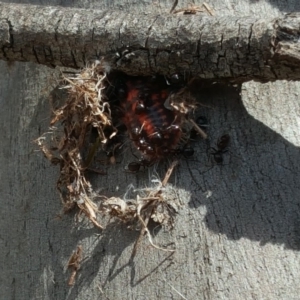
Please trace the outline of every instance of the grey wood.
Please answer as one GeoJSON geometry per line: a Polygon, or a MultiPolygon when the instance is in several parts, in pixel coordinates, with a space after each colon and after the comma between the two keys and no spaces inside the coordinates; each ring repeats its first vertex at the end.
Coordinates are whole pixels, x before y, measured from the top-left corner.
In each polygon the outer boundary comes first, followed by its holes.
{"type": "Polygon", "coordinates": [[[230,16],[181,15],[166,13],[151,13],[147,11],[135,14],[118,10],[90,10],[70,8],[8,4],[0,4],[0,49],[0,59],[11,61],[30,61],[51,66],[82,67],[92,59],[99,59],[104,56],[107,63],[112,69],[122,71],[134,75],[146,75],[158,73],[168,75],[178,72],[207,79],[228,79],[232,82],[239,83],[251,80],[268,81],[279,79],[299,80],[300,74],[298,69],[299,61],[300,35],[299,31],[300,13],[288,14],[280,18],[269,17],[260,19],[255,16],[230,16]]]}
{"type": "MultiPolygon", "coordinates": [[[[185,299],[263,299],[299,299],[299,273],[300,269],[299,240],[299,101],[299,84],[285,81],[262,84],[250,82],[236,88],[220,85],[214,85],[198,91],[198,99],[201,104],[198,114],[207,116],[210,122],[209,141],[213,147],[220,134],[229,133],[232,138],[229,152],[224,155],[225,165],[208,168],[207,144],[199,140],[195,145],[195,161],[183,160],[170,181],[176,187],[183,206],[176,219],[176,226],[172,232],[153,230],[155,242],[160,245],[175,246],[176,251],[173,255],[151,248],[146,238],[141,244],[133,262],[129,260],[137,234],[113,222],[103,233],[94,228],[85,220],[76,224],[72,214],[57,218],[61,205],[55,186],[58,170],[49,164],[36,149],[32,141],[48,128],[50,108],[48,98],[56,86],[52,76],[60,71],[32,63],[11,63],[1,62],[0,85],[0,166],[0,199],[1,203],[0,224],[0,299],[185,299]],[[66,264],[72,252],[80,242],[83,246],[84,259],[73,289],[67,286],[69,274],[66,270],[66,264]]],[[[209,2],[217,16],[247,15],[254,14],[258,19],[267,15],[277,17],[283,12],[299,11],[299,1],[220,1],[209,2]]],[[[137,176],[123,172],[123,164],[109,167],[108,176],[91,178],[95,187],[104,188],[105,193],[122,195],[129,184],[139,187],[151,184],[148,173],[153,174],[152,168],[137,176]]],[[[138,11],[159,7],[159,11],[169,11],[173,1],[162,2],[142,1],[140,5],[119,1],[95,2],[65,1],[65,5],[102,9],[121,6],[138,11]]],[[[39,1],[35,4],[56,5],[62,2],[39,1]]],[[[157,168],[160,177],[164,173],[165,164],[157,168]]],[[[178,8],[183,6],[179,0],[178,8]]]]}

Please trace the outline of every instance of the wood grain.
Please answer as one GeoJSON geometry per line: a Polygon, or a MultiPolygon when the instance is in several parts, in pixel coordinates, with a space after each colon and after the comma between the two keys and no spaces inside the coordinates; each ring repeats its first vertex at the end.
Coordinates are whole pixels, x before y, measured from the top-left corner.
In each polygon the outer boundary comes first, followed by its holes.
{"type": "MultiPolygon", "coordinates": [[[[211,85],[206,87],[200,82],[196,92],[200,106],[198,114],[207,116],[209,123],[209,145],[201,140],[194,144],[195,154],[194,160],[182,161],[170,179],[170,183],[176,186],[182,207],[176,219],[176,227],[171,233],[153,228],[152,232],[156,244],[176,247],[176,252],[171,256],[150,247],[146,238],[141,245],[133,262],[130,257],[138,232],[129,230],[114,222],[101,232],[85,222],[76,223],[72,215],[64,215],[62,219],[56,217],[62,207],[55,186],[59,171],[50,165],[37,150],[31,141],[48,129],[50,111],[49,96],[56,92],[53,76],[60,74],[60,68],[53,69],[34,63],[9,63],[1,61],[0,66],[0,203],[0,290],[2,299],[55,299],[82,300],[89,299],[216,299],[299,299],[300,252],[299,211],[299,144],[300,87],[297,82],[281,81],[263,84],[249,82],[235,88],[224,85],[211,85]],[[215,166],[209,170],[207,148],[215,145],[218,137],[224,133],[229,133],[233,141],[224,157],[224,166],[215,166]],[[70,256],[80,243],[83,248],[83,259],[73,287],[69,289],[67,265],[70,256]]],[[[216,0],[211,3],[217,17],[246,16],[282,18],[283,13],[300,10],[300,1],[266,1],[216,0]]],[[[149,175],[156,174],[151,170],[135,175],[124,172],[123,167],[131,158],[126,155],[121,163],[110,167],[107,176],[96,176],[92,178],[93,185],[108,194],[124,195],[129,183],[141,188],[151,183],[149,175]]],[[[170,10],[174,1],[159,1],[160,6],[154,6],[152,1],[83,1],[41,1],[45,5],[61,5],[102,9],[122,8],[137,13],[144,11],[163,13],[170,10]]],[[[161,164],[157,169],[159,176],[163,176],[166,166],[161,164]]],[[[188,1],[179,1],[176,10],[188,5],[188,1]]]]}
{"type": "Polygon", "coordinates": [[[132,75],[147,75],[157,73],[168,75],[176,73],[187,74],[205,79],[218,80],[225,79],[236,84],[252,80],[265,82],[280,79],[299,80],[300,76],[299,65],[300,13],[292,13],[279,18],[271,16],[267,18],[233,16],[177,15],[167,13],[159,14],[152,12],[133,13],[117,10],[97,10],[27,5],[5,4],[1,3],[0,11],[0,59],[11,61],[29,61],[54,67],[59,66],[78,68],[85,66],[87,62],[104,57],[111,69],[123,71],[132,75]]]}

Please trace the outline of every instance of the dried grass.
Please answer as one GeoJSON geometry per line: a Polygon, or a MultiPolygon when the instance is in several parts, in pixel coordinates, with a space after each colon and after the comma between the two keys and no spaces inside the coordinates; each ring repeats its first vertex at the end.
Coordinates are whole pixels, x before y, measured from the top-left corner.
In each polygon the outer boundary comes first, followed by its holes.
{"type": "Polygon", "coordinates": [[[73,286],[75,284],[75,280],[77,273],[80,268],[80,264],[82,260],[82,247],[80,244],[75,251],[72,254],[70,258],[67,266],[71,271],[70,278],[69,276],[68,284],[69,286],[73,286]]]}
{"type": "Polygon", "coordinates": [[[107,84],[105,72],[101,62],[97,61],[72,78],[63,77],[63,88],[68,90],[68,97],[65,104],[54,112],[54,117],[51,119],[49,132],[36,140],[36,142],[47,159],[49,159],[52,163],[60,165],[60,176],[57,182],[57,189],[59,190],[65,211],[72,207],[76,204],[79,209],[92,221],[94,225],[102,229],[104,227],[97,222],[97,206],[93,201],[93,191],[90,183],[86,178],[84,173],[90,162],[84,162],[82,158],[82,154],[86,147],[86,138],[92,127],[97,129],[98,135],[97,143],[104,144],[117,133],[112,123],[111,113],[109,104],[106,100],[103,91],[107,84]],[[60,125],[64,128],[60,130],[53,125],[60,125]],[[107,128],[110,135],[108,136],[104,133],[107,128]],[[51,141],[56,141],[55,146],[51,145],[51,141]],[[50,134],[50,146],[49,143],[48,134],[50,134]]]}
{"type": "MultiPolygon", "coordinates": [[[[170,229],[174,227],[174,218],[178,208],[176,200],[177,196],[172,187],[168,187],[167,183],[172,172],[177,163],[173,163],[169,169],[164,180],[151,188],[136,190],[137,194],[130,200],[113,197],[109,198],[105,196],[94,192],[90,182],[86,178],[85,172],[88,168],[97,148],[104,147],[113,136],[117,134],[117,130],[114,126],[111,114],[111,109],[109,101],[106,97],[104,90],[109,84],[103,63],[98,61],[83,70],[74,77],[63,77],[62,88],[67,90],[68,96],[64,104],[53,112],[49,131],[35,141],[46,158],[53,164],[60,166],[60,174],[57,182],[57,186],[65,212],[77,207],[79,214],[85,214],[90,221],[98,228],[103,229],[102,221],[104,216],[121,220],[127,226],[141,229],[141,237],[146,233],[151,244],[154,248],[170,251],[175,250],[164,249],[154,244],[148,228],[148,224],[150,219],[170,229]],[[88,152],[86,161],[83,160],[82,153],[86,152],[89,147],[87,140],[92,128],[97,129],[98,137],[95,143],[88,152]]],[[[135,252],[140,239],[139,238],[133,251],[135,252]]]]}

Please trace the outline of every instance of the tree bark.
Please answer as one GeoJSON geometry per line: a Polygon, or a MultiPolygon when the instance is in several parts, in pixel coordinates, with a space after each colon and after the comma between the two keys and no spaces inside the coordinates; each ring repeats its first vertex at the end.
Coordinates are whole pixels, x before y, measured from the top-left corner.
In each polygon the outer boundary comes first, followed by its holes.
{"type": "MultiPolygon", "coordinates": [[[[175,220],[175,229],[169,232],[155,228],[151,231],[155,243],[164,247],[175,247],[174,255],[152,248],[146,238],[142,240],[134,260],[129,259],[139,233],[128,229],[113,221],[104,231],[100,231],[84,220],[78,221],[72,214],[66,215],[59,214],[62,206],[55,188],[59,170],[51,166],[31,142],[47,130],[52,109],[48,98],[58,93],[55,78],[61,73],[59,68],[53,69],[34,63],[9,63],[0,61],[0,202],[0,295],[0,299],[66,299],[70,300],[117,299],[228,299],[232,300],[247,299],[299,299],[300,249],[300,203],[299,199],[300,165],[299,148],[300,144],[299,125],[300,106],[299,102],[300,86],[297,82],[280,81],[264,84],[249,81],[236,89],[223,85],[212,85],[196,90],[199,107],[196,115],[204,116],[209,120],[208,141],[199,140],[193,143],[195,154],[193,159],[182,160],[168,183],[177,189],[182,206],[175,220]],[[212,165],[209,147],[216,147],[216,141],[224,132],[230,135],[231,143],[224,157],[224,165],[212,165]],[[81,243],[83,259],[73,287],[67,285],[71,274],[67,269],[68,259],[81,243]]],[[[127,174],[123,169],[129,159],[126,152],[118,164],[107,167],[108,176],[96,176],[91,178],[94,187],[107,195],[123,196],[130,184],[139,189],[153,184],[153,179],[162,178],[166,170],[164,164],[137,174],[127,174]]],[[[300,11],[300,1],[266,1],[214,0],[215,18],[254,15],[260,20],[266,15],[280,18],[281,12],[300,11]]],[[[100,9],[122,6],[138,15],[142,11],[151,12],[158,7],[150,1],[118,1],[46,1],[37,1],[48,5],[60,3],[100,9]]],[[[161,0],[159,13],[169,12],[173,3],[161,0]]],[[[178,1],[177,9],[187,6],[188,1],[178,1]]]]}
{"type": "Polygon", "coordinates": [[[300,80],[300,48],[299,13],[288,14],[281,18],[229,17],[212,17],[197,15],[181,15],[144,13],[136,14],[114,10],[89,10],[69,8],[8,4],[0,4],[0,49],[0,59],[11,61],[29,61],[50,66],[63,66],[77,68],[85,66],[88,61],[104,57],[111,69],[123,71],[132,75],[147,75],[157,73],[170,76],[175,73],[187,74],[205,79],[219,80],[224,79],[236,83],[254,80],[265,82],[279,79],[300,80]]]}

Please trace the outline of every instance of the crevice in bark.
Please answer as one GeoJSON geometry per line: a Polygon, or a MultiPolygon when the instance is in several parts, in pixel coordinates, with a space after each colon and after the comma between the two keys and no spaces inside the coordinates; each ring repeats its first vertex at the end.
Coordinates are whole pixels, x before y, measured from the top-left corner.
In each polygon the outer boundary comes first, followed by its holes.
{"type": "Polygon", "coordinates": [[[169,13],[172,13],[174,11],[178,4],[178,0],[175,0],[169,13]]]}
{"type": "Polygon", "coordinates": [[[75,68],[79,68],[78,67],[75,56],[73,51],[71,51],[71,55],[73,62],[75,68]]]}
{"type": "Polygon", "coordinates": [[[253,30],[253,24],[251,24],[250,29],[249,35],[248,38],[248,52],[250,55],[251,49],[251,41],[253,30]]]}
{"type": "Polygon", "coordinates": [[[7,23],[9,27],[9,32],[10,42],[10,46],[13,47],[14,45],[13,30],[13,26],[10,20],[8,19],[7,18],[7,23]]]}
{"type": "Polygon", "coordinates": [[[54,33],[54,38],[57,43],[58,41],[58,29],[61,23],[62,19],[61,18],[59,19],[58,20],[54,29],[55,35],[54,33]]]}
{"type": "Polygon", "coordinates": [[[13,32],[13,27],[10,20],[8,18],[4,18],[6,26],[7,24],[8,29],[9,41],[9,45],[8,45],[5,43],[3,43],[3,46],[1,48],[3,55],[4,58],[8,61],[10,61],[11,60],[9,56],[7,55],[6,50],[7,49],[10,47],[12,47],[14,45],[13,32]]]}
{"type": "Polygon", "coordinates": [[[152,28],[155,22],[157,21],[158,17],[156,17],[152,23],[148,28],[147,35],[145,43],[145,48],[148,48],[148,44],[149,38],[151,31],[152,28]]]}
{"type": "Polygon", "coordinates": [[[32,51],[35,57],[36,61],[36,62],[40,64],[40,60],[39,60],[37,51],[34,46],[32,49],[32,51]]]}

